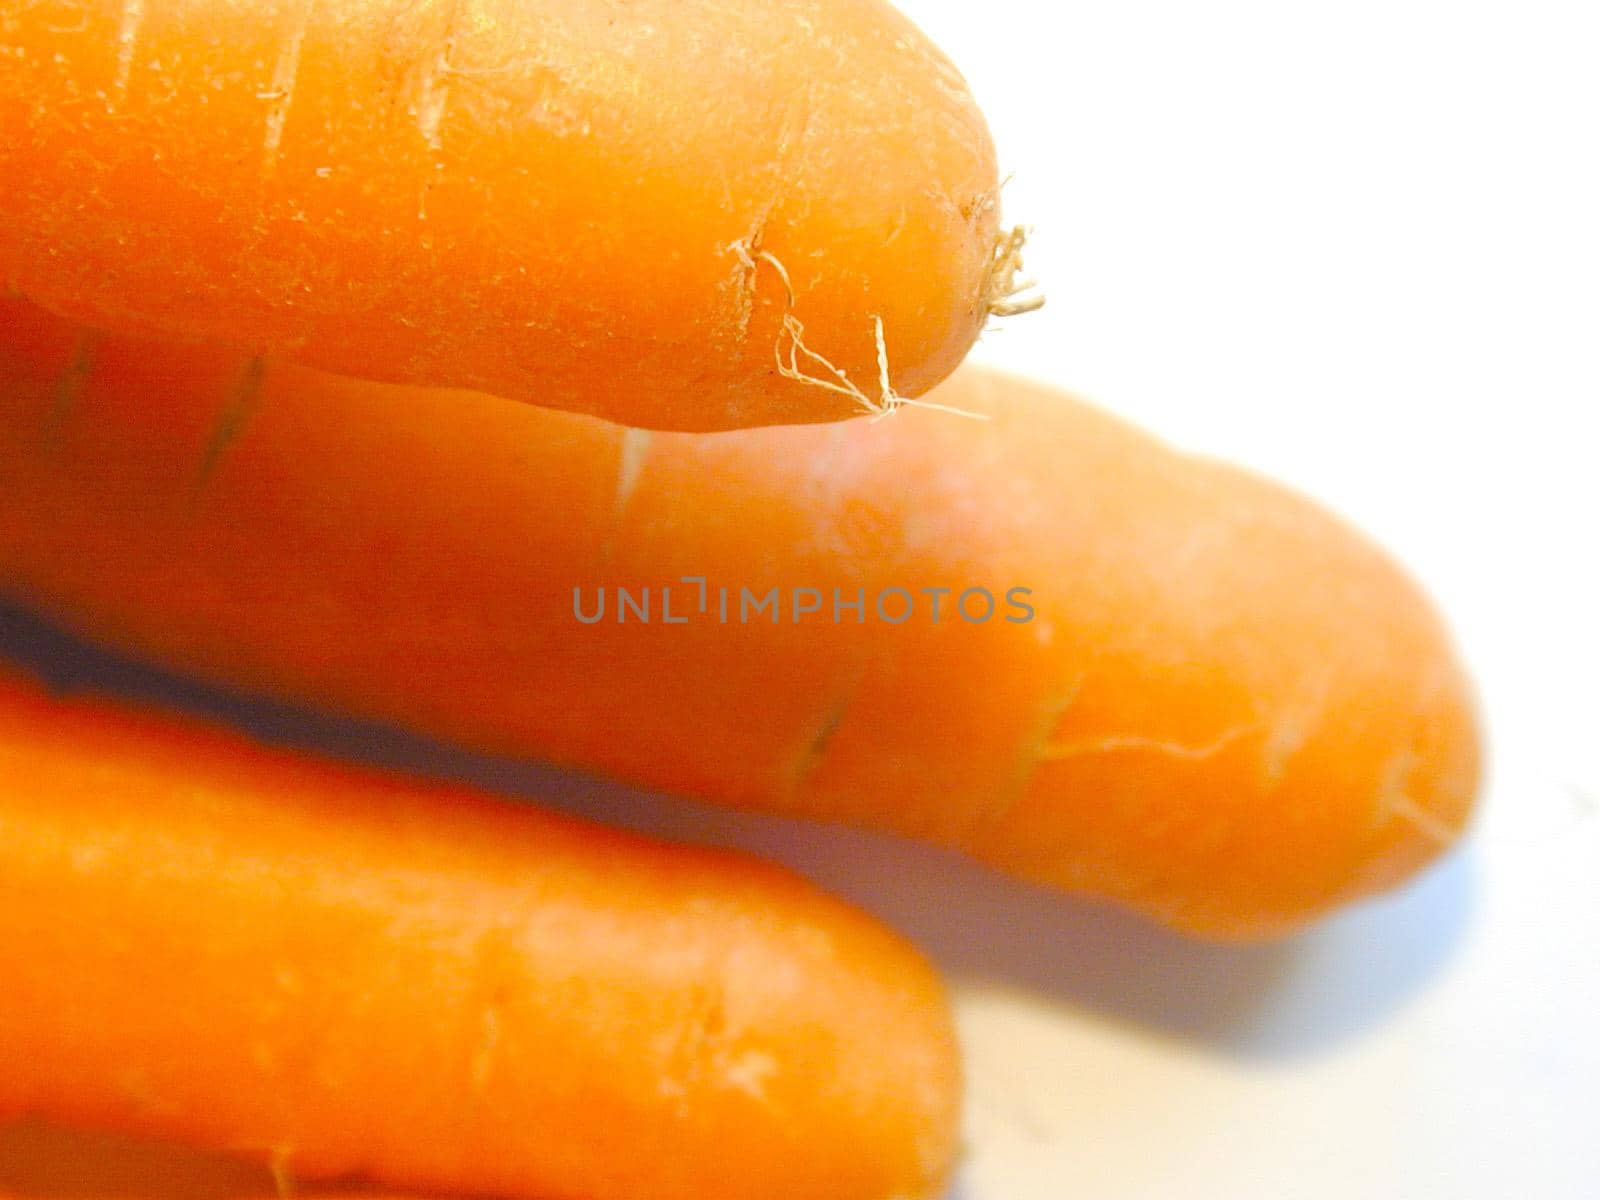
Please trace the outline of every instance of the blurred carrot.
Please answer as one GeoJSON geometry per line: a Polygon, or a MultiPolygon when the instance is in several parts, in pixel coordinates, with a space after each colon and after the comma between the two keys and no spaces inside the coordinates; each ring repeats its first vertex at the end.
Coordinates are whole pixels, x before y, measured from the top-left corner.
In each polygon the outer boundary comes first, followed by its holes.
{"type": "Polygon", "coordinates": [[[969,370],[934,394],[989,421],[910,411],[886,422],[702,436],[638,434],[590,420],[443,393],[359,383],[273,363],[260,375],[260,408],[229,449],[214,454],[216,413],[246,364],[221,352],[185,352],[92,334],[12,301],[0,350],[0,583],[84,633],[211,679],[407,725],[480,749],[550,759],[733,804],[885,827],[960,848],[1027,876],[1124,902],[1183,929],[1220,937],[1273,934],[1406,877],[1447,845],[1465,821],[1475,782],[1476,742],[1463,679],[1443,629],[1413,584],[1364,539],[1302,498],[1232,467],[1184,456],[1067,395],[969,370]],[[619,620],[619,587],[654,596],[653,621],[619,620]],[[956,612],[966,589],[989,588],[996,609],[981,625],[956,612]],[[741,613],[741,589],[761,598],[777,587],[783,612],[741,613]],[[600,623],[575,619],[574,589],[591,616],[604,586],[611,604],[600,623]],[[1005,594],[1031,588],[1029,621],[1005,594]],[[730,620],[720,621],[719,587],[730,588],[730,620]],[[663,586],[680,621],[664,624],[663,586]]]}
{"type": "Polygon", "coordinates": [[[53,699],[16,671],[0,667],[0,1088],[0,1122],[31,1114],[65,1125],[156,1136],[266,1162],[300,1182],[357,1174],[382,1187],[463,1194],[641,1200],[882,1200],[935,1193],[953,1148],[959,1070],[937,979],[911,948],[872,921],[780,870],[734,855],[657,844],[468,793],[266,750],[230,734],[101,701],[53,699]]]}
{"type": "MultiPolygon", "coordinates": [[[[183,1194],[159,1191],[144,1187],[123,1191],[77,1191],[54,1187],[42,1192],[0,1191],[0,1200],[184,1200],[183,1194]]],[[[207,1200],[336,1200],[401,1200],[391,1193],[364,1191],[323,1191],[319,1189],[309,1192],[299,1191],[289,1194],[263,1190],[251,1192],[219,1193],[207,1200]]]]}
{"type": "Polygon", "coordinates": [[[333,1200],[380,1200],[371,1187],[353,1179],[319,1184],[307,1191],[282,1169],[275,1175],[270,1165],[248,1162],[213,1151],[152,1139],[55,1125],[26,1118],[0,1125],[0,1200],[333,1200]]]}
{"type": "Polygon", "coordinates": [[[228,1200],[233,1197],[273,1195],[277,1187],[268,1165],[242,1161],[217,1152],[158,1140],[82,1129],[71,1129],[27,1118],[0,1125],[0,1199],[13,1200],[228,1200]]]}
{"type": "Polygon", "coordinates": [[[624,10],[573,0],[370,0],[341,4],[269,0],[240,7],[220,0],[0,0],[0,283],[54,310],[113,329],[196,339],[276,354],[359,377],[465,387],[651,427],[693,429],[838,419],[892,399],[879,383],[879,323],[893,392],[916,397],[951,371],[992,312],[1008,308],[1016,245],[998,232],[996,167],[990,136],[960,74],[909,22],[881,0],[637,0],[624,10]]]}

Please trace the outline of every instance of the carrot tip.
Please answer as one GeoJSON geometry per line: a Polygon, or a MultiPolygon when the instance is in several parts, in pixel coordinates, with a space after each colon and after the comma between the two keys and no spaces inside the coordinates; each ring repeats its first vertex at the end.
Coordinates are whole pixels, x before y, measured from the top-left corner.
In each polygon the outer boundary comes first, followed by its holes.
{"type": "Polygon", "coordinates": [[[851,398],[874,420],[890,415],[903,406],[930,408],[976,419],[987,419],[986,415],[935,403],[918,401],[898,394],[891,384],[885,332],[881,316],[872,316],[878,372],[876,397],[867,393],[830,360],[806,344],[804,325],[794,313],[795,292],[790,275],[781,260],[767,250],[752,252],[749,244],[741,239],[728,247],[752,276],[762,262],[768,264],[777,274],[784,287],[786,308],[779,337],[773,348],[779,376],[851,398]]]}

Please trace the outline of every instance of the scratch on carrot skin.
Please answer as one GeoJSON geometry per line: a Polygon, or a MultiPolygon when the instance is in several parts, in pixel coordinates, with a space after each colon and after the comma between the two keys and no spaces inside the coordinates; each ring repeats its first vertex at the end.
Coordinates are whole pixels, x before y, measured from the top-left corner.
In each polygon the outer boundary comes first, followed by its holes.
{"type": "Polygon", "coordinates": [[[93,331],[83,328],[76,336],[66,367],[56,381],[50,407],[47,412],[43,428],[43,439],[48,448],[57,444],[62,428],[80,400],[88,377],[92,371],[99,336],[93,331]]]}
{"type": "MultiPolygon", "coordinates": [[[[1410,794],[1409,787],[1412,774],[1421,761],[1421,740],[1426,728],[1419,722],[1413,725],[1408,739],[1385,765],[1375,809],[1375,822],[1380,829],[1395,819],[1406,822],[1422,834],[1443,847],[1454,843],[1457,832],[1450,824],[1433,814],[1410,794]]],[[[1442,667],[1435,665],[1418,681],[1414,711],[1419,713],[1429,711],[1442,690],[1447,686],[1447,677],[1442,667]]]]}
{"type": "Polygon", "coordinates": [[[417,129],[431,151],[438,152],[442,145],[439,131],[448,102],[449,90],[447,71],[446,51],[442,52],[434,68],[426,74],[422,87],[422,95],[418,102],[417,119],[417,129]]]}
{"type": "Polygon", "coordinates": [[[1275,723],[1262,747],[1261,776],[1263,785],[1270,791],[1281,783],[1293,758],[1308,742],[1313,726],[1311,716],[1308,712],[1291,712],[1275,723]]]}
{"type": "Polygon", "coordinates": [[[908,225],[909,217],[906,207],[902,204],[889,232],[884,241],[885,246],[893,244],[902,234],[908,225]]]}
{"type": "Polygon", "coordinates": [[[124,0],[118,28],[116,65],[111,100],[111,108],[119,108],[126,98],[139,37],[146,13],[144,0],[124,0]]]}
{"type": "Polygon", "coordinates": [[[1150,752],[1183,760],[1201,761],[1215,756],[1255,726],[1247,724],[1232,728],[1210,742],[1196,746],[1161,738],[1138,735],[1113,735],[1045,745],[1040,748],[1039,757],[1042,762],[1060,761],[1085,755],[1125,752],[1150,752]]]}
{"type": "MultiPolygon", "coordinates": [[[[757,298],[756,276],[769,224],[798,177],[799,167],[796,161],[796,148],[804,145],[811,129],[815,105],[812,86],[808,83],[801,91],[793,94],[778,123],[779,134],[773,169],[775,178],[771,192],[755,213],[748,231],[725,248],[738,259],[736,337],[741,348],[747,343],[757,298]]],[[[789,296],[789,307],[793,307],[793,290],[784,271],[784,284],[789,296]]]]}
{"type": "Polygon", "coordinates": [[[256,355],[246,365],[237,384],[225,400],[218,421],[204,450],[195,485],[196,493],[208,482],[223,454],[244,428],[258,401],[266,369],[264,356],[256,355]]]}
{"type": "Polygon", "coordinates": [[[619,441],[618,472],[608,530],[600,549],[599,559],[602,565],[609,564],[613,558],[617,533],[640,480],[652,441],[652,431],[630,427],[624,430],[619,441]]]}
{"type": "Polygon", "coordinates": [[[1430,813],[1408,794],[1398,793],[1388,798],[1386,805],[1389,815],[1407,821],[1419,831],[1442,846],[1448,846],[1455,841],[1456,830],[1430,813]]]}
{"type": "Polygon", "coordinates": [[[747,344],[754,315],[757,296],[756,278],[758,266],[757,255],[763,253],[762,244],[777,198],[776,193],[757,213],[750,229],[745,236],[730,243],[724,250],[737,258],[733,281],[736,291],[735,337],[741,348],[747,344]]]}
{"type": "Polygon", "coordinates": [[[630,427],[624,431],[620,441],[619,467],[615,498],[615,515],[619,520],[626,510],[637,487],[653,436],[649,430],[630,427]]]}
{"type": "Polygon", "coordinates": [[[513,988],[513,975],[516,953],[513,934],[508,929],[496,927],[484,932],[474,945],[470,973],[475,979],[475,990],[481,998],[477,1016],[473,1050],[469,1060],[468,1082],[473,1095],[481,1095],[488,1085],[501,1050],[502,1016],[513,988]]]}
{"type": "Polygon", "coordinates": [[[1386,766],[1376,805],[1376,823],[1380,828],[1397,819],[1407,822],[1424,835],[1442,846],[1449,846],[1455,839],[1455,830],[1426,809],[1410,795],[1406,785],[1412,771],[1418,763],[1418,757],[1414,748],[1408,745],[1393,757],[1386,766]]]}
{"type": "Polygon", "coordinates": [[[1274,721],[1262,745],[1261,776],[1264,787],[1269,790],[1276,788],[1282,781],[1294,756],[1307,744],[1326,706],[1332,671],[1324,670],[1315,678],[1296,703],[1274,721]]]}
{"type": "MultiPolygon", "coordinates": [[[[841,686],[828,702],[812,726],[812,731],[787,774],[787,798],[796,802],[823,764],[872,667],[873,658],[869,640],[856,654],[846,670],[841,686]]],[[[843,427],[840,421],[829,428],[830,440],[843,427]]]]}
{"type": "Polygon", "coordinates": [[[292,1200],[295,1190],[295,1181],[290,1164],[293,1151],[289,1146],[278,1146],[271,1149],[267,1165],[277,1200],[292,1200]]]}
{"type": "Polygon", "coordinates": [[[431,64],[424,67],[421,77],[416,115],[418,132],[431,152],[438,153],[442,147],[441,128],[450,96],[450,80],[453,73],[451,58],[454,49],[463,0],[452,0],[439,48],[431,64]]]}
{"type": "Polygon", "coordinates": [[[285,125],[297,79],[300,60],[311,17],[314,0],[303,0],[296,13],[295,22],[275,62],[268,91],[257,94],[269,103],[263,145],[262,171],[264,176],[270,177],[276,169],[285,125]]]}
{"type": "Polygon", "coordinates": [[[794,165],[791,160],[793,148],[805,144],[812,126],[815,110],[814,86],[809,77],[785,112],[779,146],[779,160],[784,167],[792,169],[794,165]]]}
{"type": "Polygon", "coordinates": [[[844,691],[830,702],[816,728],[799,757],[790,775],[789,794],[793,797],[799,795],[824,761],[828,748],[841,727],[861,679],[859,672],[844,691]]]}
{"type": "Polygon", "coordinates": [[[1042,759],[1044,748],[1062,719],[1079,697],[1087,677],[1087,672],[1079,672],[1056,694],[1044,704],[1019,755],[1012,782],[997,802],[979,813],[974,823],[974,829],[997,822],[1013,809],[1026,795],[1042,759]]]}

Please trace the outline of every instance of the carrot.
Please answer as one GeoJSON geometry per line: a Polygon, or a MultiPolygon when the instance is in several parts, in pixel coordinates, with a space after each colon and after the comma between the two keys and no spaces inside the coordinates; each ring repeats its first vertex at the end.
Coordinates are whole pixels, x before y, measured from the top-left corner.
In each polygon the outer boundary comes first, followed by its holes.
{"type": "Polygon", "coordinates": [[[88,1130],[66,1128],[31,1119],[0,1124],[0,1198],[7,1200],[69,1200],[73,1197],[131,1200],[225,1200],[229,1197],[269,1196],[277,1189],[268,1166],[178,1144],[88,1130]]]}
{"type": "Polygon", "coordinates": [[[461,387],[656,428],[701,429],[832,420],[922,394],[958,364],[991,313],[1012,310],[1018,240],[998,231],[996,165],[989,133],[959,73],[909,22],[881,0],[645,0],[618,8],[566,0],[374,0],[356,5],[284,0],[240,6],[217,0],[0,0],[0,283],[49,308],[110,329],[234,345],[365,378],[461,387]]]}
{"type": "Polygon", "coordinates": [[[307,1191],[281,1167],[275,1175],[271,1165],[251,1162],[217,1152],[166,1141],[55,1125],[30,1118],[0,1125],[0,1200],[291,1200],[380,1200],[380,1196],[356,1179],[332,1181],[307,1191]]]}
{"type": "Polygon", "coordinates": [[[0,1200],[402,1200],[387,1192],[376,1192],[354,1180],[342,1180],[310,1189],[298,1188],[292,1178],[259,1165],[181,1145],[60,1127],[27,1120],[0,1127],[0,1200]]]}
{"type": "Polygon", "coordinates": [[[1129,904],[1183,930],[1224,938],[1274,934],[1405,878],[1448,844],[1464,823],[1476,780],[1476,740],[1464,682],[1439,620],[1411,582],[1360,536],[1300,497],[1229,466],[1184,456],[1079,401],[1026,383],[966,370],[933,395],[990,420],[908,411],[890,421],[706,436],[640,434],[584,418],[268,365],[255,418],[219,457],[211,454],[214,414],[246,365],[219,352],[176,353],[91,334],[13,302],[0,375],[0,583],[78,631],[216,681],[405,725],[484,751],[539,757],[737,805],[887,828],[965,850],[1028,877],[1129,904]],[[776,587],[782,611],[748,609],[776,587]]]}
{"type": "MultiPolygon", "coordinates": [[[[144,1187],[116,1192],[98,1190],[90,1192],[65,1190],[55,1185],[40,1193],[0,1190],[0,1200],[191,1200],[186,1194],[159,1191],[144,1187]]],[[[292,1200],[402,1200],[389,1194],[354,1191],[318,1191],[309,1193],[295,1192],[292,1200]]],[[[289,1200],[283,1195],[266,1189],[257,1192],[208,1194],[202,1200],[289,1200]]]]}
{"type": "Polygon", "coordinates": [[[377,1185],[427,1193],[644,1200],[861,1200],[933,1194],[952,1153],[959,1069],[937,979],[911,948],[880,926],[783,871],[740,856],[658,844],[471,793],[268,750],[233,735],[104,701],[53,699],[11,668],[0,669],[0,1064],[0,1122],[30,1113],[60,1124],[154,1136],[249,1157],[299,1181],[359,1174],[377,1185]]]}

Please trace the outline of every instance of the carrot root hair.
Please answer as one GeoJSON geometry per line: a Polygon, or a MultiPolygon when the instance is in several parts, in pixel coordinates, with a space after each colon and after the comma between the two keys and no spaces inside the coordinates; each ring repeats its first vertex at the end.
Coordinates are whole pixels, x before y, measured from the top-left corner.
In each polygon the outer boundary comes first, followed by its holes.
{"type": "Polygon", "coordinates": [[[896,392],[891,382],[885,332],[881,315],[872,315],[878,372],[876,396],[871,395],[849,378],[848,374],[805,342],[805,326],[794,312],[796,296],[791,277],[781,260],[767,250],[752,251],[748,243],[740,239],[728,247],[752,276],[764,262],[776,272],[784,288],[785,307],[780,334],[774,346],[774,355],[778,373],[784,378],[850,398],[875,422],[906,406],[932,409],[974,419],[987,420],[987,415],[903,396],[896,392]]]}
{"type": "Polygon", "coordinates": [[[999,235],[993,248],[983,291],[983,304],[990,317],[1004,318],[1038,310],[1045,304],[1045,297],[1034,279],[1022,275],[1022,251],[1027,241],[1029,232],[1025,226],[1017,225],[999,235]]]}

